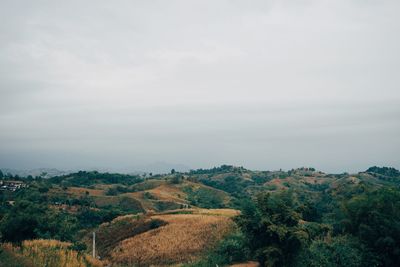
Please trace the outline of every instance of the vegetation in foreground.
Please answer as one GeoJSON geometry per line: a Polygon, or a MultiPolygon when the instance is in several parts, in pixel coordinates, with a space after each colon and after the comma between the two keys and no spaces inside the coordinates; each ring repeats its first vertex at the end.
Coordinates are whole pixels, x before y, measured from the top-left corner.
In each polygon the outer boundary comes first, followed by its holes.
{"type": "Polygon", "coordinates": [[[121,242],[116,246],[111,255],[111,262],[127,266],[140,266],[159,265],[176,264],[184,262],[191,262],[197,260],[206,249],[211,249],[215,243],[227,234],[233,228],[233,222],[229,217],[217,215],[203,214],[163,214],[151,216],[151,219],[166,222],[166,225],[126,239],[121,242]]]}
{"type": "Polygon", "coordinates": [[[213,169],[151,176],[136,176],[90,172],[83,172],[47,179],[39,177],[17,177],[0,173],[0,180],[7,181],[5,189],[0,191],[0,239],[2,243],[0,251],[0,266],[57,266],[60,262],[67,266],[100,266],[104,264],[131,266],[167,265],[180,263],[190,266],[222,266],[249,261],[257,261],[263,266],[396,266],[400,259],[400,172],[394,168],[374,167],[356,174],[326,174],[311,168],[303,168],[286,171],[251,171],[243,168],[224,165],[213,169]],[[92,230],[98,234],[98,254],[103,262],[90,259],[92,230]],[[241,209],[240,214],[234,209],[241,209]]]}
{"type": "Polygon", "coordinates": [[[71,243],[56,241],[58,240],[42,240],[27,240],[22,242],[21,245],[17,246],[10,244],[3,244],[0,249],[0,266],[29,267],[40,266],[57,267],[61,266],[70,267],[99,267],[104,265],[101,262],[86,255],[78,252],[73,249],[71,243]]]}

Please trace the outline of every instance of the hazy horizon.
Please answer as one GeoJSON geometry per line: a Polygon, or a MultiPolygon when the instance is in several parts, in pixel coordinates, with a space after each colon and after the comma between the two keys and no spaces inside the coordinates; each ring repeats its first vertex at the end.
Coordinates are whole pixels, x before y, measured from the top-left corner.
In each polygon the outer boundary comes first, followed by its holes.
{"type": "MultiPolygon", "coordinates": [[[[125,169],[97,167],[87,167],[68,169],[50,168],[52,167],[44,168],[18,169],[0,167],[0,171],[5,175],[7,174],[16,175],[23,177],[30,175],[33,176],[39,176],[46,172],[46,177],[50,177],[68,174],[69,173],[73,173],[81,171],[89,171],[87,172],[96,171],[102,173],[111,173],[134,174],[169,174],[173,170],[177,172],[187,173],[192,170],[203,169],[212,169],[215,167],[220,167],[223,165],[230,165],[236,167],[242,167],[251,171],[289,171],[294,169],[309,168],[314,166],[297,166],[292,168],[282,169],[284,168],[270,169],[254,169],[246,168],[246,166],[226,164],[224,164],[217,166],[206,166],[195,168],[180,164],[176,164],[165,162],[155,162],[150,164],[139,166],[134,169],[125,169]]],[[[348,171],[344,170],[336,172],[331,172],[315,168],[315,171],[330,174],[341,174],[345,173],[354,174],[365,172],[369,167],[393,167],[391,166],[380,166],[372,165],[367,168],[358,170],[348,171]]]]}
{"type": "Polygon", "coordinates": [[[400,35],[400,2],[395,0],[369,1],[351,0],[253,1],[97,1],[70,1],[66,2],[44,1],[7,1],[0,2],[0,168],[24,169],[47,168],[70,170],[94,168],[117,171],[135,171],[158,162],[195,169],[230,164],[258,170],[288,169],[306,166],[333,173],[362,171],[373,165],[400,168],[400,35]]]}

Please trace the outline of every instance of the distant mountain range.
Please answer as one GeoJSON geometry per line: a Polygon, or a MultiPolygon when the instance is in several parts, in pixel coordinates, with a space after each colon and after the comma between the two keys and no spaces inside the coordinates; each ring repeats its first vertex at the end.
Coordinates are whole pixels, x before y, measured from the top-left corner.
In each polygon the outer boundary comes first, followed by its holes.
{"type": "Polygon", "coordinates": [[[39,176],[43,177],[44,178],[50,178],[55,176],[66,175],[71,173],[74,171],[65,171],[59,170],[55,168],[39,168],[27,170],[22,170],[5,168],[1,168],[0,170],[5,174],[11,174],[15,176],[16,175],[23,177],[26,177],[30,175],[34,177],[39,176]]]}
{"type": "MultiPolygon", "coordinates": [[[[136,175],[141,175],[145,173],[162,174],[170,173],[171,170],[174,169],[179,172],[187,172],[191,169],[187,166],[182,164],[175,164],[164,162],[155,162],[150,164],[134,167],[132,171],[126,171],[122,173],[126,173],[136,175]]],[[[54,168],[38,168],[26,170],[21,169],[1,168],[0,169],[4,174],[12,174],[13,176],[17,175],[22,177],[26,177],[30,175],[34,177],[39,176],[46,178],[52,178],[50,177],[65,175],[78,171],[77,169],[73,170],[61,170],[54,168]]],[[[91,168],[88,170],[96,170],[102,172],[116,172],[105,169],[98,170],[97,168],[91,168]]]]}

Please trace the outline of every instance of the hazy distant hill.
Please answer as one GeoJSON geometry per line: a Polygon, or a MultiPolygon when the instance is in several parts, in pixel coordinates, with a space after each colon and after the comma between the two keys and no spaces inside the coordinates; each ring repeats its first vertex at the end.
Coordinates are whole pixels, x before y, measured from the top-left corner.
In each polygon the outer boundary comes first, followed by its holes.
{"type": "Polygon", "coordinates": [[[17,175],[21,177],[25,177],[29,176],[29,175],[33,177],[40,176],[44,178],[50,178],[56,176],[65,175],[73,172],[71,171],[64,171],[53,168],[41,168],[26,170],[22,170],[5,168],[1,168],[1,170],[4,174],[8,174],[9,173],[13,175],[17,175]]]}
{"type": "Polygon", "coordinates": [[[142,171],[147,173],[162,174],[168,173],[173,169],[179,172],[186,172],[190,170],[191,169],[187,166],[182,164],[174,164],[166,162],[155,162],[153,163],[136,167],[137,171],[142,171]]]}

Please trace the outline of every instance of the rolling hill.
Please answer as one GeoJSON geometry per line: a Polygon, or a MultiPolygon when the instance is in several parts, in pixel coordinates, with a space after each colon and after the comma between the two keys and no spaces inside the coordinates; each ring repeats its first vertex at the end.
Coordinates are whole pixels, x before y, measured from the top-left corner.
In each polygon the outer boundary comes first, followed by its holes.
{"type": "Polygon", "coordinates": [[[268,198],[282,199],[284,207],[277,211],[291,210],[296,222],[307,238],[313,238],[317,231],[321,236],[326,231],[335,236],[341,231],[347,231],[341,224],[347,210],[339,211],[365,194],[373,194],[382,190],[398,189],[400,185],[400,176],[397,170],[389,168],[372,167],[365,171],[352,174],[327,174],[311,168],[300,168],[287,171],[253,171],[240,167],[224,165],[216,168],[193,170],[189,172],[149,176],[88,172],[82,171],[46,179],[27,179],[13,176],[28,186],[14,192],[5,190],[1,191],[0,236],[3,242],[14,242],[14,245],[2,244],[0,258],[5,262],[14,262],[24,266],[41,263],[62,261],[73,262],[71,266],[99,266],[103,265],[120,266],[160,266],[182,264],[193,266],[206,266],[220,262],[222,257],[213,255],[210,251],[223,255],[227,251],[234,256],[224,257],[224,262],[237,263],[243,260],[253,267],[256,257],[244,256],[252,254],[244,248],[235,248],[240,244],[245,244],[242,227],[240,231],[242,216],[249,216],[245,206],[252,202],[257,205],[268,198]],[[97,235],[97,255],[101,260],[90,261],[93,230],[97,235]],[[54,252],[43,255],[37,251],[49,249],[54,252]],[[63,242],[41,240],[39,239],[57,239],[63,242]],[[240,215],[239,208],[245,211],[244,215],[240,215]]]}

